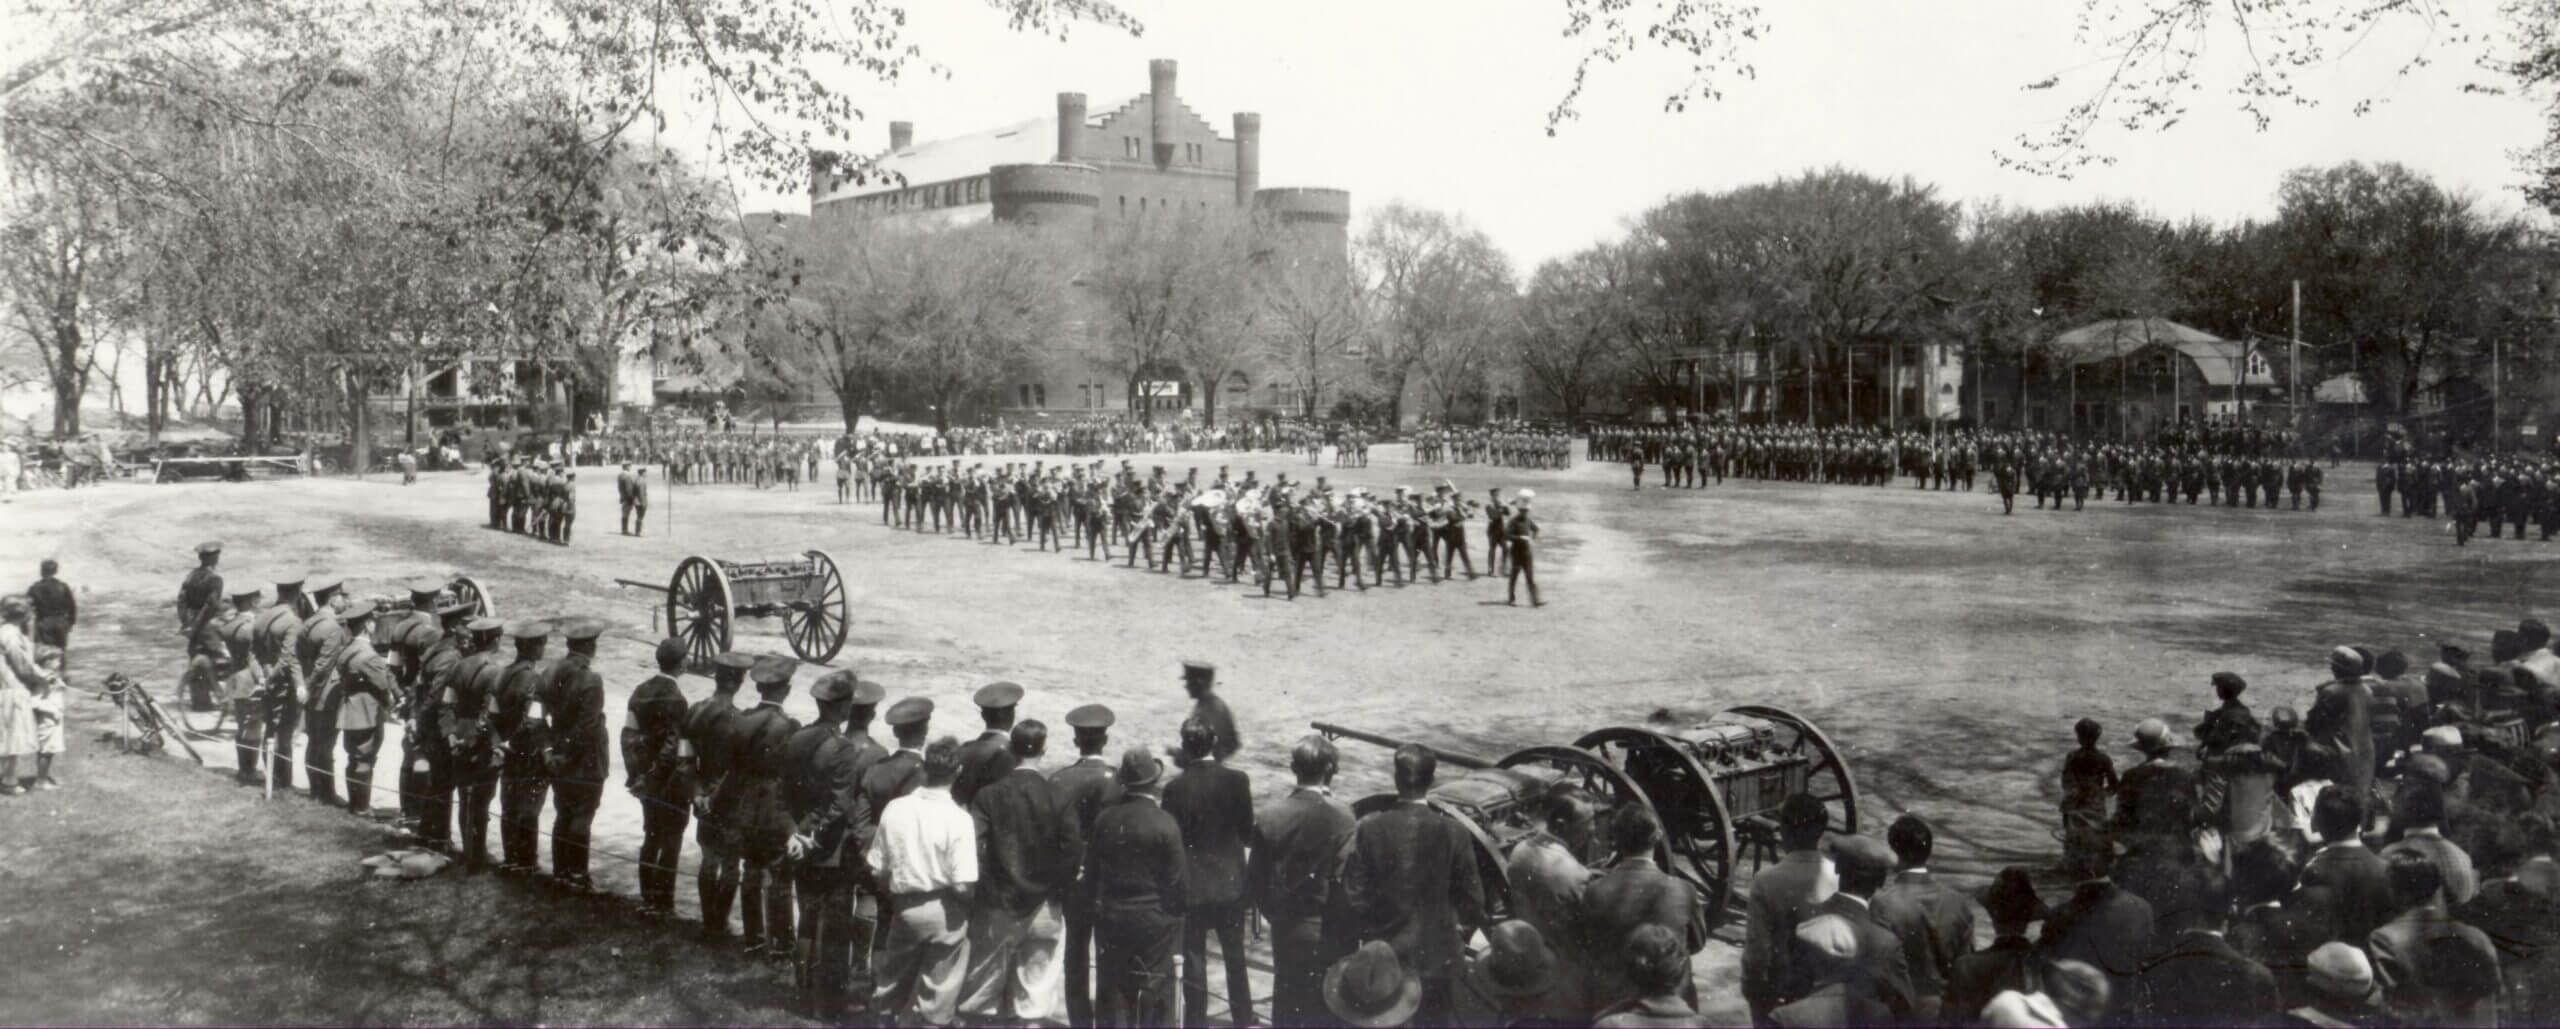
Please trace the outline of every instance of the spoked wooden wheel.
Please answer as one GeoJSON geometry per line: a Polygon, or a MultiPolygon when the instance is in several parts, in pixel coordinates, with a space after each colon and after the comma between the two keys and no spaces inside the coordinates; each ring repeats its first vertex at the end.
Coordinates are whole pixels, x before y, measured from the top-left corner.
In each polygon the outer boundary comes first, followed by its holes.
{"type": "Polygon", "coordinates": [[[821,665],[833,659],[840,651],[846,639],[849,625],[849,602],[847,588],[838,566],[826,552],[812,549],[803,554],[812,561],[811,582],[800,601],[794,602],[784,616],[786,639],[795,654],[805,661],[821,665]]]}
{"type": "Polygon", "coordinates": [[[732,591],[726,575],[717,563],[695,555],[682,560],[669,583],[666,602],[667,627],[671,636],[685,642],[689,665],[697,669],[707,669],[716,655],[731,649],[733,625],[732,591]]]}
{"type": "Polygon", "coordinates": [[[1828,831],[1838,835],[1855,834],[1859,827],[1857,789],[1848,764],[1838,747],[1808,720],[1785,709],[1769,706],[1743,706],[1729,709],[1730,713],[1776,722],[1780,736],[1766,753],[1772,757],[1801,756],[1808,761],[1803,787],[1806,793],[1823,803],[1829,815],[1828,831]]]}
{"type": "Polygon", "coordinates": [[[1732,898],[1737,849],[1734,824],[1716,780],[1678,739],[1638,727],[1612,727],[1593,732],[1576,741],[1576,748],[1598,754],[1638,785],[1653,802],[1674,860],[1668,869],[1695,883],[1706,897],[1709,929],[1720,923],[1732,898]]]}
{"type": "Polygon", "coordinates": [[[469,575],[456,575],[448,587],[457,601],[465,607],[472,618],[494,618],[499,616],[494,600],[487,588],[469,575]]]}
{"type": "MultiPolygon", "coordinates": [[[[1554,786],[1575,788],[1592,797],[1602,809],[1597,815],[1611,815],[1630,803],[1651,810],[1659,822],[1662,809],[1640,785],[1602,755],[1582,748],[1546,745],[1527,748],[1502,757],[1496,766],[1508,769],[1543,768],[1561,774],[1554,786]]],[[[1658,845],[1653,859],[1667,871],[1675,868],[1665,832],[1666,843],[1658,845]]],[[[1605,822],[1598,822],[1594,829],[1605,840],[1605,822]]]]}

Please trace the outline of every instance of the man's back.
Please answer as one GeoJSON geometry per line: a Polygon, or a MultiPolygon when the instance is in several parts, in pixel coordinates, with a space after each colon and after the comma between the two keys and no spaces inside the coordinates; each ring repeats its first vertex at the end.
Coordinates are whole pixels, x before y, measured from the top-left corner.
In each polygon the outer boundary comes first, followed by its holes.
{"type": "Polygon", "coordinates": [[[1426,980],[1448,975],[1461,955],[1463,929],[1483,922],[1483,892],[1470,837],[1453,820],[1421,803],[1400,801],[1394,807],[1362,819],[1355,827],[1343,874],[1345,895],[1357,921],[1358,940],[1387,940],[1410,970],[1426,980]]]}
{"type": "Polygon", "coordinates": [[[2160,1024],[2266,1024],[2284,1010],[2274,977],[2266,967],[2237,952],[2220,934],[2188,930],[2171,940],[2164,950],[2147,962],[2140,975],[2133,1011],[2146,1020],[2160,1024]]]}
{"type": "Polygon", "coordinates": [[[2082,961],[2109,977],[2115,1010],[2125,1009],[2136,977],[2152,949],[2154,926],[2152,906],[2146,901],[2108,882],[2085,882],[2044,922],[2039,942],[2050,959],[2082,961]]]}
{"type": "Polygon", "coordinates": [[[2361,845],[2331,845],[2314,854],[2304,866],[2300,886],[2302,892],[2319,891],[2325,909],[2332,915],[2335,927],[2331,938],[2350,941],[2362,939],[2390,919],[2399,907],[2393,901],[2387,870],[2378,855],[2361,845]]]}
{"type": "Polygon", "coordinates": [[[1787,982],[1794,929],[1837,890],[1837,874],[1830,861],[1817,852],[1806,850],[1788,852],[1778,863],[1757,873],[1748,886],[1746,936],[1742,960],[1744,992],[1756,995],[1787,982]]]}
{"type": "Polygon", "coordinates": [[[1072,814],[1061,804],[1053,784],[1035,769],[1019,767],[979,790],[971,806],[979,818],[986,859],[980,873],[992,900],[1016,912],[1027,912],[1046,900],[1058,898],[1074,879],[1078,837],[1072,814]]]}
{"type": "Polygon", "coordinates": [[[1091,899],[1098,916],[1131,927],[1158,927],[1179,922],[1182,916],[1186,862],[1180,830],[1172,818],[1152,799],[1131,794],[1102,811],[1087,847],[1080,887],[1091,899]]]}
{"type": "Polygon", "coordinates": [[[1174,819],[1182,835],[1188,862],[1186,870],[1186,905],[1197,906],[1233,903],[1243,896],[1246,846],[1253,834],[1253,811],[1248,774],[1215,762],[1197,762],[1165,787],[1163,807],[1174,819]]]}
{"type": "Polygon", "coordinates": [[[1893,932],[1902,944],[1916,994],[1921,997],[1941,997],[1956,959],[1972,951],[1975,926],[1972,903],[1966,896],[1922,870],[1904,870],[1872,897],[1874,918],[1893,932]]]}
{"type": "Polygon", "coordinates": [[[1321,916],[1326,894],[1337,873],[1343,843],[1355,826],[1355,819],[1348,807],[1327,795],[1302,786],[1258,809],[1254,817],[1254,837],[1247,869],[1247,898],[1268,919],[1275,922],[1321,916]]]}

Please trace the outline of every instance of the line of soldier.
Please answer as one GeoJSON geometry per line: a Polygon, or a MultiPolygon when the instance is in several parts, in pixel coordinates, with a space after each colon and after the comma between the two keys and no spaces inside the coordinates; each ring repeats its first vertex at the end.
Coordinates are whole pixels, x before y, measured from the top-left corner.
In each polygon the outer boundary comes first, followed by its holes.
{"type": "Polygon", "coordinates": [[[1176,482],[1158,465],[1143,480],[1130,460],[1108,473],[1100,461],[1061,468],[1041,462],[1004,464],[990,474],[981,464],[964,469],[956,459],[948,464],[881,466],[875,474],[883,525],[987,540],[990,545],[1030,540],[1038,550],[1083,550],[1088,559],[1108,562],[1119,545],[1130,568],[1143,558],[1152,569],[1236,583],[1247,570],[1267,597],[1283,587],[1291,600],[1308,584],[1323,597],[1327,562],[1332,564],[1335,589],[1430,580],[1444,583],[1462,568],[1469,579],[1478,577],[1466,527],[1478,511],[1485,517],[1487,575],[1510,575],[1513,603],[1525,578],[1533,606],[1541,606],[1535,575],[1534,541],[1540,530],[1529,508],[1536,493],[1525,489],[1509,502],[1493,487],[1483,503],[1460,497],[1446,481],[1427,494],[1399,486],[1386,498],[1359,486],[1337,493],[1322,475],[1310,486],[1290,483],[1285,473],[1266,485],[1253,470],[1237,481],[1224,465],[1205,487],[1195,466],[1176,482]]]}
{"type": "Polygon", "coordinates": [[[1488,426],[1484,427],[1427,427],[1417,432],[1412,440],[1414,464],[1436,464],[1446,462],[1538,469],[1561,469],[1571,467],[1571,436],[1560,430],[1544,430],[1523,426],[1488,426]]]}
{"type": "Polygon", "coordinates": [[[561,463],[524,453],[492,461],[488,466],[485,495],[490,528],[512,532],[563,545],[570,543],[576,515],[576,471],[561,463]]]}
{"type": "Polygon", "coordinates": [[[2526,539],[2528,522],[2538,529],[2538,538],[2547,541],[2560,531],[2560,459],[2534,454],[2505,454],[2479,459],[2418,457],[2401,449],[2377,464],[2375,484],[2379,514],[2391,515],[2396,496],[2401,517],[2446,518],[2452,522],[2458,545],[2465,545],[2485,524],[2492,539],[2508,533],[2516,540],[2526,539]]]}
{"type": "Polygon", "coordinates": [[[2047,439],[1996,436],[1986,445],[1985,460],[1992,465],[1995,488],[2001,492],[2005,513],[2013,513],[2015,497],[2021,487],[2035,498],[2037,507],[2060,510],[2066,496],[2079,511],[2092,496],[2124,503],[2209,503],[2213,506],[2278,509],[2289,493],[2292,510],[2318,510],[2326,471],[2309,457],[2217,455],[2198,449],[2172,451],[2148,444],[2067,445],[2047,439]]]}

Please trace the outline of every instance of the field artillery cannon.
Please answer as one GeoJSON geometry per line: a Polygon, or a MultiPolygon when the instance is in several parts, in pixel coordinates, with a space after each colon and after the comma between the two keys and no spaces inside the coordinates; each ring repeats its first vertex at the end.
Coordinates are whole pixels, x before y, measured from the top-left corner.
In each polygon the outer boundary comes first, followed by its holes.
{"type": "MultiPolygon", "coordinates": [[[[1559,789],[1578,789],[1606,814],[1631,803],[1649,809],[1664,829],[1664,850],[1655,856],[1663,868],[1699,886],[1711,926],[1724,918],[1747,855],[1753,870],[1780,853],[1775,814],[1790,797],[1803,794],[1824,803],[1832,833],[1855,833],[1859,824],[1857,788],[1843,754],[1812,722],[1781,708],[1743,705],[1685,727],[1620,725],[1587,733],[1570,746],[1532,746],[1494,760],[1430,747],[1441,762],[1465,771],[1437,779],[1428,802],[1470,829],[1489,891],[1507,896],[1502,870],[1508,850],[1533,828],[1535,807],[1559,789]]],[[[1318,721],[1311,727],[1326,736],[1395,748],[1409,742],[1318,721]]],[[[1393,803],[1392,795],[1363,798],[1353,809],[1364,815],[1393,803]]],[[[1586,864],[1601,855],[1585,853],[1586,864]]]]}
{"type": "Polygon", "coordinates": [[[793,558],[748,562],[689,556],[682,560],[666,585],[616,578],[619,585],[664,593],[665,632],[685,642],[690,665],[706,668],[715,655],[732,648],[737,617],[781,617],[786,641],[795,655],[810,663],[823,664],[839,654],[850,628],[848,590],[837,563],[823,550],[810,549],[793,558]]]}

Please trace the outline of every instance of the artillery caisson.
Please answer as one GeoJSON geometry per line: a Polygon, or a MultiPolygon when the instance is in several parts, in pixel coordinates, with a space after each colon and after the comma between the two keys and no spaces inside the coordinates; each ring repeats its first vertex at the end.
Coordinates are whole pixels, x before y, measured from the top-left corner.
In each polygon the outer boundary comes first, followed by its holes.
{"type": "Polygon", "coordinates": [[[686,643],[689,664],[705,668],[715,655],[733,648],[735,621],[740,617],[781,617],[784,636],[792,652],[806,662],[822,664],[837,656],[846,640],[849,624],[849,593],[837,563],[824,551],[811,549],[794,558],[745,562],[689,556],[681,560],[666,586],[618,578],[617,584],[663,592],[666,633],[686,643]]]}
{"type": "MultiPolygon", "coordinates": [[[[1533,746],[1494,760],[1432,748],[1442,762],[1465,772],[1438,778],[1429,803],[1467,826],[1477,844],[1479,865],[1492,892],[1508,897],[1502,870],[1508,850],[1531,830],[1535,806],[1559,789],[1577,789],[1605,813],[1633,803],[1649,809],[1664,828],[1665,850],[1655,856],[1664,868],[1700,887],[1711,925],[1722,920],[1749,858],[1751,871],[1779,854],[1775,813],[1791,797],[1802,794],[1824,803],[1834,833],[1855,833],[1859,825],[1857,787],[1842,752],[1810,721],[1780,708],[1744,705],[1688,726],[1666,724],[1604,728],[1584,735],[1571,746],[1533,746]]],[[[1312,727],[1324,735],[1397,748],[1408,742],[1321,722],[1312,727]]],[[[1362,799],[1353,810],[1364,815],[1393,803],[1391,794],[1362,799]]]]}

